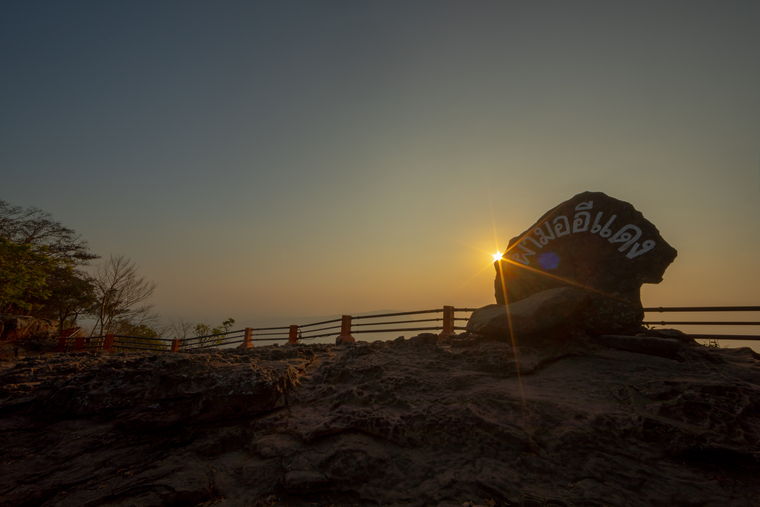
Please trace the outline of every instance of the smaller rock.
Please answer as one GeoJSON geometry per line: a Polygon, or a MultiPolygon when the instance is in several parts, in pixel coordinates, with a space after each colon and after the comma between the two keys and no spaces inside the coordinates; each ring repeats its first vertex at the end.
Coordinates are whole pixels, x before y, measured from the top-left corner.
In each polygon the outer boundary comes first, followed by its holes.
{"type": "Polygon", "coordinates": [[[463,338],[461,339],[452,339],[450,344],[452,348],[462,348],[471,347],[476,344],[476,338],[463,338]]]}
{"type": "Polygon", "coordinates": [[[605,335],[601,335],[595,339],[595,342],[601,345],[618,350],[669,358],[675,357],[682,344],[676,339],[639,336],[605,335]]]}
{"type": "Polygon", "coordinates": [[[506,338],[512,336],[518,340],[525,340],[542,335],[564,336],[569,332],[583,327],[586,313],[591,297],[586,291],[568,287],[561,287],[547,290],[508,305],[495,304],[486,306],[476,310],[472,313],[467,325],[467,332],[491,337],[506,338]]]}
{"type": "Polygon", "coordinates": [[[639,329],[644,310],[638,302],[571,287],[559,287],[538,293],[508,305],[510,318],[507,318],[507,306],[498,304],[490,305],[474,311],[468,323],[467,331],[486,336],[508,338],[510,334],[510,323],[512,334],[517,337],[530,337],[545,334],[555,334],[559,339],[571,333],[580,333],[596,336],[604,334],[635,334],[639,329]]]}
{"type": "Polygon", "coordinates": [[[647,336],[663,338],[670,338],[675,339],[682,343],[689,344],[693,344],[697,342],[692,337],[677,329],[665,328],[661,328],[657,329],[644,329],[642,333],[637,333],[637,336],[647,336]]]}
{"type": "Polygon", "coordinates": [[[422,333],[409,339],[409,343],[414,346],[418,346],[431,345],[437,344],[439,339],[437,335],[433,333],[422,333]]]}

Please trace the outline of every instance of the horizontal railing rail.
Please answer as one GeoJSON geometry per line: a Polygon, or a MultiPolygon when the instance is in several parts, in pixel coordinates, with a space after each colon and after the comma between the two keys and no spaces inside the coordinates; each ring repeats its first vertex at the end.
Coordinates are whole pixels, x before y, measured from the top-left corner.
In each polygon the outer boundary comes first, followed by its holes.
{"type": "Polygon", "coordinates": [[[373,319],[399,316],[419,314],[434,313],[439,313],[444,311],[443,309],[439,308],[440,309],[423,310],[402,312],[398,312],[381,314],[374,314],[362,315],[351,317],[356,320],[367,319],[373,319]]]}
{"type": "Polygon", "coordinates": [[[748,341],[760,341],[760,335],[736,335],[714,334],[694,334],[690,333],[687,335],[694,339],[717,340],[725,340],[748,341]]]}
{"type": "Polygon", "coordinates": [[[226,346],[242,343],[245,329],[230,331],[181,339],[179,343],[179,349],[188,351],[193,350],[197,350],[211,348],[220,348],[226,346]]]}
{"type": "Polygon", "coordinates": [[[307,327],[320,325],[338,322],[341,322],[342,318],[336,318],[338,319],[333,319],[325,321],[322,321],[314,323],[306,324],[299,326],[304,328],[307,327]]]}
{"type": "Polygon", "coordinates": [[[745,326],[760,325],[760,322],[731,321],[664,321],[660,322],[644,322],[644,324],[655,325],[709,325],[713,326],[718,325],[738,325],[745,326]]]}
{"type": "Polygon", "coordinates": [[[383,329],[371,329],[352,331],[356,334],[365,333],[390,333],[412,331],[434,331],[443,329],[441,326],[427,326],[425,327],[411,327],[405,328],[383,329]]]}
{"type": "MultiPolygon", "coordinates": [[[[650,307],[644,308],[644,313],[712,313],[719,312],[723,313],[742,312],[760,312],[760,306],[707,306],[703,307],[650,307]]],[[[746,321],[724,320],[716,321],[696,320],[673,320],[661,321],[645,320],[643,324],[649,326],[668,326],[672,325],[687,326],[760,326],[760,321],[746,321]]],[[[717,340],[737,340],[760,341],[760,335],[728,334],[698,334],[688,333],[688,335],[696,339],[717,340]]]]}
{"type": "Polygon", "coordinates": [[[446,311],[442,308],[435,309],[377,314],[362,315],[354,317],[344,316],[344,318],[349,317],[353,320],[359,320],[359,322],[353,323],[350,329],[349,335],[358,334],[392,333],[407,332],[411,331],[418,332],[425,331],[430,332],[443,330],[443,323],[444,317],[438,316],[432,318],[428,317],[432,314],[437,315],[446,311]],[[425,318],[409,318],[398,320],[387,320],[407,316],[421,316],[425,318]],[[409,325],[397,327],[408,323],[409,325]]]}
{"type": "MultiPolygon", "coordinates": [[[[457,326],[455,321],[463,321],[465,322],[469,321],[469,317],[458,317],[454,316],[453,321],[453,330],[466,330],[466,326],[457,326]]],[[[479,308],[468,308],[464,307],[462,308],[455,308],[452,310],[456,313],[468,313],[470,314],[479,308]]]]}
{"type": "MultiPolygon", "coordinates": [[[[114,335],[113,346],[114,349],[123,350],[137,350],[160,351],[165,351],[171,348],[172,339],[138,337],[122,335],[114,335]]],[[[104,342],[106,337],[102,337],[104,342]]]]}
{"type": "Polygon", "coordinates": [[[760,312],[760,306],[710,306],[708,307],[652,307],[644,308],[644,312],[714,312],[760,312]]]}
{"type": "MultiPolygon", "coordinates": [[[[131,350],[157,352],[173,352],[235,347],[251,348],[254,342],[269,342],[286,341],[290,344],[327,337],[336,337],[336,343],[355,341],[353,334],[393,333],[413,331],[437,332],[439,339],[454,335],[455,331],[466,330],[466,326],[456,325],[469,321],[469,315],[478,308],[446,306],[434,309],[348,316],[299,325],[253,328],[248,328],[208,335],[171,339],[159,337],[150,338],[111,334],[101,336],[83,337],[71,332],[63,333],[59,340],[58,351],[95,351],[104,350],[113,352],[119,350],[131,350]],[[420,318],[399,318],[397,317],[420,316],[420,318]]],[[[708,306],[704,307],[648,307],[643,310],[648,314],[655,313],[760,312],[760,306],[708,306]]],[[[651,326],[681,325],[696,326],[760,326],[760,320],[675,320],[661,321],[645,320],[644,325],[651,326]]],[[[713,340],[741,340],[760,341],[760,335],[710,334],[687,334],[695,338],[713,340]]]]}

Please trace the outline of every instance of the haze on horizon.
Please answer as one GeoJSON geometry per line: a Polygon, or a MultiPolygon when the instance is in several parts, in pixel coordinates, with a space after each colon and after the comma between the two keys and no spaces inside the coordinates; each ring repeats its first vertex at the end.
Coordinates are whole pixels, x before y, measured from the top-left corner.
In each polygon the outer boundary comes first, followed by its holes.
{"type": "Polygon", "coordinates": [[[420,2],[75,2],[9,1],[0,4],[0,197],[15,205],[40,207],[82,235],[98,255],[125,254],[140,265],[140,272],[160,284],[152,300],[161,316],[215,322],[233,316],[240,325],[256,325],[266,319],[488,304],[493,302],[493,255],[550,208],[580,192],[591,189],[634,204],[679,252],[661,284],[643,287],[644,306],[760,305],[758,253],[760,246],[760,62],[760,4],[754,2],[518,3],[420,2]]]}

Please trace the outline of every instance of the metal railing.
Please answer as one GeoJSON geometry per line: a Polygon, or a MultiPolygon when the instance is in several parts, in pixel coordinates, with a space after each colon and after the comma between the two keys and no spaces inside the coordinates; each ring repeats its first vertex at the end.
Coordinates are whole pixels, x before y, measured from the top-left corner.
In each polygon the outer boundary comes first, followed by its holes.
{"type": "Polygon", "coordinates": [[[81,336],[75,337],[61,337],[59,340],[58,351],[64,351],[73,350],[88,351],[109,350],[107,351],[128,350],[163,352],[169,351],[173,340],[161,338],[151,338],[122,335],[109,334],[109,335],[86,337],[81,336]]]}
{"type": "MultiPolygon", "coordinates": [[[[340,318],[299,325],[258,328],[248,328],[216,334],[179,339],[149,338],[110,334],[96,337],[64,336],[60,338],[58,350],[96,351],[101,350],[111,351],[128,350],[159,352],[199,351],[204,349],[237,347],[242,348],[253,347],[254,342],[267,342],[286,341],[291,344],[322,338],[335,336],[337,342],[355,341],[353,334],[367,334],[409,332],[436,332],[441,339],[466,329],[465,325],[456,325],[469,321],[469,314],[478,308],[445,306],[435,309],[352,316],[344,315],[340,318]]],[[[760,312],[760,306],[717,306],[713,307],[644,307],[644,313],[760,312]]],[[[642,323],[648,326],[684,325],[693,326],[760,326],[760,321],[704,320],[687,320],[657,321],[647,320],[642,323]]],[[[689,334],[693,338],[713,340],[745,340],[760,341],[760,335],[708,334],[689,334]]]]}
{"type": "Polygon", "coordinates": [[[417,318],[398,320],[383,320],[385,319],[403,317],[414,315],[419,316],[429,314],[437,315],[444,312],[444,309],[433,309],[429,310],[425,310],[368,315],[363,315],[352,317],[352,320],[357,320],[361,321],[352,325],[351,334],[372,333],[379,333],[384,332],[391,333],[411,331],[439,331],[443,329],[443,316],[430,318],[417,318]],[[413,327],[407,326],[397,327],[404,324],[422,324],[419,326],[413,327]],[[437,324],[426,324],[434,321],[437,324]]]}
{"type": "Polygon", "coordinates": [[[112,352],[123,350],[162,352],[193,351],[214,348],[224,348],[244,344],[247,335],[250,341],[276,341],[289,340],[286,330],[284,338],[282,329],[290,329],[287,327],[281,328],[265,328],[255,329],[249,328],[222,333],[177,339],[137,337],[124,335],[109,334],[101,336],[85,337],[62,336],[59,340],[57,351],[93,351],[104,350],[112,352]]]}
{"type": "Polygon", "coordinates": [[[336,334],[335,329],[341,330],[341,324],[334,324],[343,322],[341,318],[340,318],[312,323],[299,326],[299,339],[307,340],[331,336],[335,336],[336,334]],[[333,325],[326,326],[326,325],[331,324],[333,325]],[[317,326],[323,326],[321,327],[315,327],[317,326]]]}
{"type": "MultiPolygon", "coordinates": [[[[724,313],[729,312],[760,312],[760,306],[712,306],[708,307],[652,307],[644,308],[644,313],[705,313],[720,312],[724,313]]],[[[643,322],[644,325],[651,326],[667,326],[671,325],[690,326],[760,326],[760,321],[743,321],[723,320],[717,321],[695,320],[677,320],[661,321],[657,322],[649,320],[643,322]]],[[[690,337],[700,339],[717,340],[721,339],[730,340],[737,340],[760,341],[760,335],[714,334],[716,333],[698,334],[687,333],[690,337]]]]}

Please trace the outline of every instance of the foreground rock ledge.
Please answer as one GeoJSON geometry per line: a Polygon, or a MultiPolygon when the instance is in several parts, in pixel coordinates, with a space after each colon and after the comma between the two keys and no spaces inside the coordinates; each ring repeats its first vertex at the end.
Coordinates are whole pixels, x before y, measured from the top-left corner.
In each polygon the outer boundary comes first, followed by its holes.
{"type": "Polygon", "coordinates": [[[503,342],[481,343],[469,348],[452,348],[425,337],[389,342],[263,348],[195,354],[68,354],[0,364],[0,506],[209,505],[222,499],[230,506],[275,505],[452,505],[473,504],[600,506],[756,506],[760,493],[760,357],[749,349],[711,349],[682,343],[672,359],[605,347],[595,344],[513,349],[503,342]]]}

